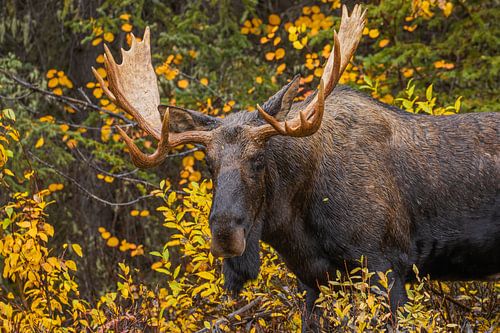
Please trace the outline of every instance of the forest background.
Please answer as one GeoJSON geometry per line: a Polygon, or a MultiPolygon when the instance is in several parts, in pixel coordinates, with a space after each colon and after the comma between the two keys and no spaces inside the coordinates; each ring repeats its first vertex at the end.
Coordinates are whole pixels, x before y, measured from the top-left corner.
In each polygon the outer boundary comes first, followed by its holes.
{"type": "MultiPolygon", "coordinates": [[[[355,2],[334,0],[308,1],[281,0],[209,1],[54,0],[38,1],[0,0],[0,259],[0,322],[5,331],[47,332],[52,331],[123,331],[200,332],[235,331],[266,332],[299,330],[303,296],[297,291],[295,277],[287,270],[276,253],[263,243],[261,275],[237,297],[230,297],[222,288],[221,261],[210,256],[208,220],[212,185],[205,167],[203,148],[195,146],[178,147],[160,168],[140,171],[133,166],[114,125],[126,127],[146,150],[153,150],[156,143],[137,128],[131,118],[108,100],[90,71],[93,65],[104,78],[103,44],[108,44],[116,55],[121,47],[127,49],[133,38],[140,38],[146,26],[151,26],[153,61],[163,101],[221,117],[236,110],[253,110],[296,74],[302,74],[300,100],[312,92],[322,73],[322,66],[331,52],[333,29],[339,27],[341,3],[352,9],[355,2]]],[[[500,58],[498,54],[500,9],[497,1],[453,0],[387,0],[363,2],[368,10],[368,22],[356,54],[340,81],[382,101],[412,112],[444,116],[455,113],[498,111],[500,58]]],[[[369,286],[370,277],[378,273],[384,282],[385,272],[369,272],[364,268],[350,272],[348,280],[333,277],[330,285],[323,287],[319,303],[329,324],[339,330],[370,331],[386,328],[387,322],[412,331],[494,331],[499,322],[500,282],[439,283],[420,276],[419,282],[408,287],[411,301],[396,318],[391,316],[387,304],[388,290],[375,290],[369,286]]]]}

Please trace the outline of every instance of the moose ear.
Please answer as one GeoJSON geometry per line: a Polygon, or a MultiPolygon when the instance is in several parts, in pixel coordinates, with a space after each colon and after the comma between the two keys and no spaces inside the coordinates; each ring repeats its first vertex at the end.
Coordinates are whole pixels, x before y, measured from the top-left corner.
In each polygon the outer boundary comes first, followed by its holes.
{"type": "Polygon", "coordinates": [[[165,105],[158,106],[158,110],[163,118],[164,113],[169,109],[170,119],[169,130],[178,133],[186,131],[195,130],[209,131],[215,129],[220,125],[221,121],[219,118],[213,117],[196,111],[190,110],[175,106],[165,105]]]}
{"type": "Polygon", "coordinates": [[[296,75],[288,84],[284,86],[276,93],[265,102],[262,107],[267,113],[275,118],[279,121],[283,121],[286,117],[291,108],[294,99],[297,94],[299,86],[300,79],[300,75],[296,75]]]}

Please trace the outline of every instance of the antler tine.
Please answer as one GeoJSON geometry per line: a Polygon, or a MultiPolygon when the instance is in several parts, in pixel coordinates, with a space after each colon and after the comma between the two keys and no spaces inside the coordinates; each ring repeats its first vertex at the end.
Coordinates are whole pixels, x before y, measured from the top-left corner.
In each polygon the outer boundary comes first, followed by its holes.
{"type": "Polygon", "coordinates": [[[136,145],[133,140],[129,137],[125,131],[118,126],[116,128],[123,138],[129,149],[132,161],[137,167],[142,168],[150,168],[158,165],[162,163],[166,158],[168,151],[170,148],[168,137],[169,139],[169,107],[165,113],[162,121],[161,138],[158,144],[157,148],[153,154],[149,155],[144,154],[136,145]]]}
{"type": "Polygon", "coordinates": [[[339,33],[339,40],[340,40],[342,60],[340,68],[340,73],[343,73],[359,43],[366,20],[367,9],[362,10],[362,6],[356,3],[350,17],[347,8],[344,4],[342,10],[342,18],[339,33]]]}
{"type": "Polygon", "coordinates": [[[281,122],[280,122],[272,116],[270,115],[264,110],[262,108],[258,103],[257,105],[257,109],[259,113],[264,119],[267,122],[276,130],[279,134],[286,135],[286,132],[281,122]]]}
{"type": "Polygon", "coordinates": [[[284,125],[286,134],[284,135],[295,137],[302,137],[311,135],[315,133],[319,128],[321,124],[324,111],[324,82],[325,81],[321,80],[317,96],[316,95],[317,101],[314,105],[313,111],[311,112],[307,109],[299,112],[299,117],[294,119],[290,121],[285,121],[284,125]]]}
{"type": "Polygon", "coordinates": [[[261,136],[265,138],[275,135],[283,135],[297,137],[302,137],[314,134],[319,128],[321,124],[324,111],[324,101],[326,96],[329,96],[337,84],[342,74],[350,60],[358,44],[361,37],[365,22],[366,10],[363,11],[360,5],[355,6],[350,17],[348,14],[347,8],[344,4],[342,12],[342,19],[340,29],[338,35],[334,30],[334,49],[329,58],[326,64],[322,75],[318,92],[306,107],[293,119],[288,121],[280,122],[276,119],[267,113],[257,104],[257,108],[261,116],[268,124],[256,128],[257,136],[261,136]]]}

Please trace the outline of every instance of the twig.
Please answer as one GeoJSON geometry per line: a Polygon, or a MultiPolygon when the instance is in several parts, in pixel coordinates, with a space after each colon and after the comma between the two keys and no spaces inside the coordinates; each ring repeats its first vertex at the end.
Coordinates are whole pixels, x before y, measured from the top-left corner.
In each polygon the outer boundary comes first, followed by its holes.
{"type": "Polygon", "coordinates": [[[442,297],[456,305],[470,312],[473,310],[469,307],[456,300],[440,291],[431,286],[429,286],[430,290],[434,293],[442,297]]]}
{"type": "Polygon", "coordinates": [[[90,161],[90,159],[85,157],[82,152],[78,149],[76,149],[77,152],[82,160],[91,167],[97,171],[109,176],[126,181],[128,181],[136,183],[141,183],[152,187],[158,189],[158,186],[155,185],[147,181],[139,179],[133,178],[127,176],[135,173],[140,169],[133,169],[135,170],[124,172],[126,173],[117,174],[106,171],[90,161]]]}
{"type": "MultiPolygon", "coordinates": [[[[236,316],[241,314],[247,311],[256,305],[262,300],[262,299],[261,295],[249,303],[233,312],[228,315],[227,317],[218,319],[214,324],[213,326],[216,327],[223,323],[224,322],[228,322],[232,320],[236,316]]],[[[203,333],[211,331],[209,329],[205,327],[205,328],[199,330],[194,333],[203,333]]]]}
{"type": "Polygon", "coordinates": [[[14,97],[9,97],[1,95],[0,94],[0,98],[7,100],[15,100],[17,101],[25,98],[31,95],[34,92],[28,92],[20,96],[14,97]]]}
{"type": "Polygon", "coordinates": [[[63,173],[57,169],[49,163],[42,160],[32,153],[28,151],[29,155],[39,162],[52,170],[59,175],[67,179],[77,186],[77,187],[91,198],[104,204],[111,206],[127,206],[132,205],[144,199],[155,196],[155,194],[150,194],[142,196],[130,201],[126,202],[117,203],[113,202],[103,199],[92,193],[80,184],[72,177],[63,173]]]}
{"type": "Polygon", "coordinates": [[[50,96],[71,106],[77,104],[82,106],[88,108],[103,112],[113,117],[118,118],[122,120],[128,124],[137,124],[124,116],[120,114],[109,111],[101,107],[90,102],[66,96],[58,95],[46,90],[40,88],[30,83],[19,78],[13,74],[5,70],[0,69],[1,74],[2,73],[12,80],[25,87],[33,91],[46,95],[50,96]]]}

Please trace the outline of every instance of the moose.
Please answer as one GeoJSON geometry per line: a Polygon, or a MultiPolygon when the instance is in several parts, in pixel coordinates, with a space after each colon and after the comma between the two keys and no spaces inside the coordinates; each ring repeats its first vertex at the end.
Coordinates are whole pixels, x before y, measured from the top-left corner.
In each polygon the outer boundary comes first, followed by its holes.
{"type": "Polygon", "coordinates": [[[211,234],[211,251],[215,257],[224,257],[223,269],[226,290],[238,293],[248,280],[256,278],[260,269],[259,240],[265,241],[275,249],[298,279],[300,288],[306,291],[306,321],[314,311],[314,302],[319,293],[319,286],[337,271],[358,265],[360,256],[367,258],[368,269],[375,271],[391,271],[390,305],[393,311],[408,300],[404,284],[413,280],[412,266],[416,265],[421,273],[437,279],[486,279],[500,272],[500,139],[500,112],[435,116],[410,113],[382,103],[352,89],[337,84],[358,45],[365,22],[366,12],[357,4],[350,15],[344,5],[339,33],[334,32],[334,48],[324,68],[318,89],[303,102],[294,102],[299,86],[299,76],[293,79],[253,112],[239,111],[220,118],[175,106],[160,105],[156,76],[151,63],[149,27],[139,43],[134,37],[129,51],[122,50],[122,64],[116,63],[109,49],[105,45],[105,64],[108,76],[108,85],[94,68],[95,76],[108,97],[133,117],[144,131],[158,140],[157,150],[151,155],[144,154],[121,128],[117,128],[128,147],[133,163],[140,168],[151,168],[163,162],[169,150],[181,144],[194,143],[205,147],[207,164],[214,181],[213,202],[209,218],[211,234]]]}

